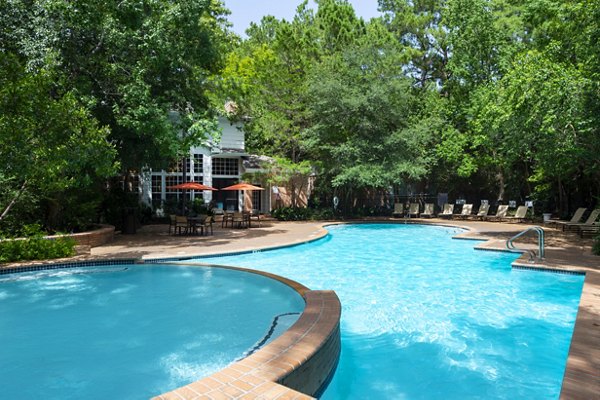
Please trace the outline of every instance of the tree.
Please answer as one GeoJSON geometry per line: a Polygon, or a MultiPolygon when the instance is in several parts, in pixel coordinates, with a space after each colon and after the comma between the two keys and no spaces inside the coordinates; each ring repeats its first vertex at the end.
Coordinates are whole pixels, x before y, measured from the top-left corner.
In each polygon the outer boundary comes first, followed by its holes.
{"type": "Polygon", "coordinates": [[[7,0],[3,9],[9,16],[2,32],[2,47],[10,49],[27,59],[29,65],[41,65],[49,59],[55,59],[65,78],[65,85],[73,90],[73,94],[89,103],[94,116],[102,126],[110,126],[110,137],[117,149],[123,170],[140,170],[145,166],[162,167],[190,144],[190,137],[200,141],[206,134],[195,125],[213,118],[207,91],[211,76],[220,70],[223,55],[231,40],[227,32],[226,11],[220,1],[185,0],[174,2],[158,0],[109,2],[81,0],[70,1],[64,0],[7,0]],[[182,131],[187,133],[188,141],[182,142],[179,137],[182,131]],[[181,117],[175,119],[168,117],[173,111],[181,117]]]}
{"type": "Polygon", "coordinates": [[[84,104],[80,103],[73,92],[63,88],[61,75],[47,68],[29,72],[16,55],[8,53],[0,53],[0,160],[0,175],[3,179],[4,190],[0,199],[1,210],[0,222],[7,217],[24,192],[35,192],[38,197],[55,199],[69,189],[83,190],[93,184],[99,178],[105,178],[112,175],[116,168],[114,147],[107,139],[108,129],[99,125],[84,104]]]}

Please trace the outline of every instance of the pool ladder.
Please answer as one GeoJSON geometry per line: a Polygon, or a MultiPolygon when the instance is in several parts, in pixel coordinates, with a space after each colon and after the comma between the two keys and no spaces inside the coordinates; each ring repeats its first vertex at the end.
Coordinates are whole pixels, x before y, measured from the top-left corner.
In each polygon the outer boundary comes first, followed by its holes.
{"type": "Polygon", "coordinates": [[[544,229],[538,226],[533,226],[519,233],[506,241],[506,248],[511,251],[518,252],[523,252],[528,253],[530,257],[529,262],[534,262],[536,258],[540,260],[544,259],[545,255],[544,248],[544,229]],[[523,249],[516,248],[513,241],[531,231],[535,231],[538,236],[538,250],[537,255],[535,250],[523,249]]]}

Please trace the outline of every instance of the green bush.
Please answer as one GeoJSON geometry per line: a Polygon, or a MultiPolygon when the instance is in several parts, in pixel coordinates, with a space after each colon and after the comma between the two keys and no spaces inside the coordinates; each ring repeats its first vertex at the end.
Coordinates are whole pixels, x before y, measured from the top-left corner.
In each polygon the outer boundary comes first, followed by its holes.
{"type": "Polygon", "coordinates": [[[27,225],[22,230],[23,238],[8,238],[0,241],[0,263],[31,260],[41,260],[74,256],[75,241],[71,238],[65,237],[46,239],[43,233],[38,225],[27,225]]]}
{"type": "Polygon", "coordinates": [[[270,213],[273,217],[281,221],[294,221],[317,220],[330,220],[335,218],[334,210],[330,208],[314,209],[310,208],[288,207],[283,207],[274,210],[270,213]]]}
{"type": "Polygon", "coordinates": [[[282,207],[272,211],[272,216],[277,219],[281,221],[301,221],[308,220],[312,213],[310,209],[306,208],[292,207],[282,207]]]}
{"type": "Polygon", "coordinates": [[[594,239],[594,242],[592,248],[592,253],[600,256],[600,235],[594,239]]]}

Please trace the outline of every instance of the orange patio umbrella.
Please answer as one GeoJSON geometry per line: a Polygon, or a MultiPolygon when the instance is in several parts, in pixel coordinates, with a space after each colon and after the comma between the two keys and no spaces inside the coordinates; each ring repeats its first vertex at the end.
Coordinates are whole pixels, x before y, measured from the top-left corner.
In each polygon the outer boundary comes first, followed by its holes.
{"type": "Polygon", "coordinates": [[[221,189],[221,190],[234,191],[239,191],[237,190],[244,191],[265,190],[264,188],[252,185],[248,183],[242,182],[240,182],[240,183],[229,186],[221,189]]]}
{"type": "Polygon", "coordinates": [[[193,190],[202,190],[217,191],[218,189],[205,185],[195,182],[187,182],[167,187],[169,189],[193,190]]]}
{"type": "Polygon", "coordinates": [[[248,191],[257,190],[265,190],[264,188],[252,185],[248,183],[242,182],[237,184],[220,189],[223,190],[228,190],[232,191],[243,190],[241,191],[250,190],[248,191]]]}

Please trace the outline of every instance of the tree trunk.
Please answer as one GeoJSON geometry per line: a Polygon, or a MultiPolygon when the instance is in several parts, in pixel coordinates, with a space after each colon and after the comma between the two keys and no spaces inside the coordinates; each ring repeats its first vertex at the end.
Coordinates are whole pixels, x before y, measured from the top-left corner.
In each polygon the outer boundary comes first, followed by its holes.
{"type": "Polygon", "coordinates": [[[27,180],[25,180],[21,186],[19,190],[15,196],[7,206],[4,210],[0,216],[0,221],[2,221],[6,216],[10,210],[18,200],[19,198],[25,190],[25,189],[27,185],[27,180]]]}
{"type": "MultiPolygon", "coordinates": [[[[183,157],[182,160],[182,169],[181,167],[182,173],[182,183],[184,183],[187,181],[186,178],[187,172],[186,157],[183,157]]],[[[186,194],[187,194],[186,190],[182,190],[182,200],[181,198],[182,215],[187,215],[186,210],[186,194]]]]}
{"type": "Polygon", "coordinates": [[[496,176],[498,181],[498,194],[497,201],[500,202],[504,201],[505,191],[505,183],[504,176],[503,172],[501,168],[499,168],[496,176]]]}

